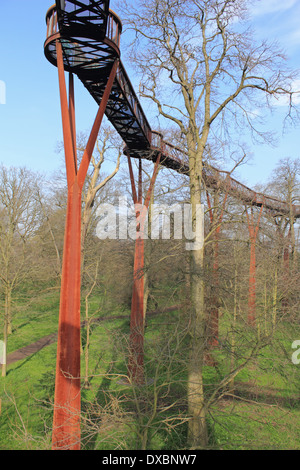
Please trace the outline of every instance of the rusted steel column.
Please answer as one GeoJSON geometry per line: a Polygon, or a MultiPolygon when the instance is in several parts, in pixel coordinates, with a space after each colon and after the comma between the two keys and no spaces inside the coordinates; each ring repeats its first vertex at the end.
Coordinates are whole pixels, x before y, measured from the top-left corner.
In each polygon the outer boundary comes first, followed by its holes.
{"type": "Polygon", "coordinates": [[[73,186],[69,189],[66,222],[61,288],[60,312],[58,338],[56,376],[52,445],[52,449],[80,450],[80,416],[81,404],[80,381],[80,280],[81,258],[81,192],[76,179],[73,186]]]}
{"type": "Polygon", "coordinates": [[[251,215],[249,215],[246,206],[246,212],[248,224],[250,243],[250,256],[249,279],[248,304],[248,324],[255,327],[256,321],[256,241],[259,228],[260,221],[264,206],[262,204],[257,221],[255,225],[253,209],[251,205],[251,215]]]}
{"type": "Polygon", "coordinates": [[[55,389],[52,446],[53,450],[59,449],[80,450],[80,403],[81,399],[80,388],[80,267],[81,225],[81,189],[76,178],[77,166],[75,162],[75,128],[73,79],[70,77],[69,103],[68,104],[61,43],[58,40],[56,45],[60,92],[62,119],[68,188],[68,196],[62,272],[57,355],[55,389]]]}
{"type": "MultiPolygon", "coordinates": [[[[72,128],[73,124],[73,117],[71,118],[73,112],[75,112],[71,105],[69,108],[66,86],[64,66],[63,59],[63,53],[61,44],[59,40],[56,41],[57,61],[60,97],[61,110],[65,156],[66,172],[68,187],[69,189],[71,182],[73,184],[76,173],[74,153],[74,129],[72,128]],[[72,119],[72,125],[70,124],[72,119]]],[[[69,99],[71,103],[71,99],[72,101],[71,95],[73,91],[74,94],[74,87],[73,90],[69,92],[69,99]]]]}
{"type": "Polygon", "coordinates": [[[80,297],[81,275],[81,216],[82,190],[85,179],[107,103],[114,80],[118,64],[117,60],[113,67],[103,96],[79,170],[77,171],[76,133],[75,122],[74,87],[72,74],[69,80],[69,103],[68,101],[65,78],[62,47],[58,39],[56,46],[64,143],[68,189],[68,195],[62,273],[56,369],[52,446],[52,450],[80,450],[80,422],[81,404],[80,381],[80,297]]]}
{"type": "Polygon", "coordinates": [[[79,183],[83,186],[87,173],[91,158],[99,132],[110,95],[116,75],[119,64],[118,58],[114,63],[114,64],[110,73],[106,87],[100,103],[98,111],[92,128],[90,136],[87,143],[86,149],[83,155],[80,167],[78,171],[78,179],[79,183]]]}
{"type": "Polygon", "coordinates": [[[139,386],[144,383],[144,289],[144,234],[146,218],[148,214],[148,210],[150,201],[158,171],[160,159],[160,154],[155,164],[153,175],[150,184],[143,207],[142,204],[142,162],[140,158],[139,163],[138,195],[136,189],[130,156],[128,156],[128,161],[132,192],[133,199],[136,209],[137,226],[136,233],[134,260],[133,285],[131,310],[130,331],[129,359],[128,364],[128,375],[131,382],[139,386]]]}
{"type": "Polygon", "coordinates": [[[139,159],[138,195],[137,196],[130,157],[128,157],[129,170],[132,188],[132,194],[134,203],[136,207],[136,214],[137,222],[135,246],[134,261],[133,284],[131,310],[130,331],[130,345],[128,369],[129,377],[132,382],[136,384],[142,384],[144,381],[144,260],[143,217],[141,213],[141,207],[137,208],[137,203],[140,207],[142,204],[142,161],[139,159]]]}
{"type": "Polygon", "coordinates": [[[75,102],[74,81],[74,77],[72,73],[69,73],[69,112],[70,118],[71,134],[73,142],[73,146],[74,162],[75,171],[77,174],[77,151],[76,132],[75,111],[75,102]]]}

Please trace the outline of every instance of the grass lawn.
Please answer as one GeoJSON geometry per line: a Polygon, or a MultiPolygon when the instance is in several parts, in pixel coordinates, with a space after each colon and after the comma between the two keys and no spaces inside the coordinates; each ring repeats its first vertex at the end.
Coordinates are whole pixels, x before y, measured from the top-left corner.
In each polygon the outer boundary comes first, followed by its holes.
{"type": "MultiPolygon", "coordinates": [[[[170,312],[148,318],[145,339],[145,355],[146,385],[140,388],[127,387],[122,380],[127,371],[127,347],[129,328],[129,309],[110,308],[109,312],[101,309],[99,316],[107,317],[124,315],[124,317],[94,323],[91,327],[91,339],[89,353],[89,389],[82,389],[82,427],[83,449],[88,450],[98,449],[107,450],[141,448],[141,442],[147,442],[147,449],[163,450],[184,449],[187,431],[186,392],[188,341],[183,331],[184,320],[179,312],[170,312]]],[[[225,395],[213,404],[208,414],[211,448],[222,449],[300,449],[299,366],[292,364],[289,354],[291,339],[300,334],[288,325],[282,325],[272,345],[264,348],[236,377],[235,397],[225,395]]],[[[56,342],[30,356],[8,366],[7,377],[0,380],[1,413],[0,418],[0,450],[33,449],[50,449],[51,443],[52,408],[56,359],[56,342]]],[[[27,308],[20,308],[14,320],[14,330],[9,340],[8,353],[57,331],[59,292],[53,291],[42,295],[27,308]]],[[[216,368],[205,365],[204,372],[205,391],[209,396],[228,371],[230,363],[226,340],[226,320],[220,335],[223,341],[220,348],[212,353],[219,364],[216,368]]],[[[91,312],[104,303],[101,296],[94,296],[91,303],[91,312]]],[[[82,328],[82,344],[84,349],[86,340],[86,329],[82,328]]],[[[85,373],[84,358],[82,354],[82,377],[85,373]]],[[[243,345],[246,354],[247,347],[243,345]]]]}

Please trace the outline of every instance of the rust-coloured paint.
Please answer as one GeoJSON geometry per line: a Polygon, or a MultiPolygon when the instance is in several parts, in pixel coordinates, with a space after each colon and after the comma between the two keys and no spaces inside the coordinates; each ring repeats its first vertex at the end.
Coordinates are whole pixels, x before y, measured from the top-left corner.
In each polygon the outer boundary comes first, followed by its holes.
{"type": "MultiPolygon", "coordinates": [[[[128,369],[129,380],[136,385],[140,385],[144,383],[144,289],[144,241],[143,236],[148,208],[158,172],[161,155],[160,153],[155,163],[154,170],[141,213],[140,207],[136,210],[137,226],[136,230],[137,234],[135,245],[133,283],[130,327],[130,339],[128,369]]],[[[142,205],[142,160],[139,159],[138,193],[137,194],[130,156],[128,154],[128,161],[129,171],[132,189],[132,195],[134,204],[142,205]]]]}
{"type": "Polygon", "coordinates": [[[81,247],[81,191],[75,178],[74,184],[69,189],[66,222],[63,263],[61,289],[60,309],[58,339],[55,390],[54,413],[52,443],[52,449],[80,450],[80,412],[81,408],[80,377],[80,269],[81,247]]]}
{"type": "Polygon", "coordinates": [[[52,446],[52,450],[80,450],[80,424],[81,402],[80,371],[80,298],[81,276],[81,214],[82,190],[89,165],[118,66],[118,60],[114,63],[91,133],[79,170],[77,172],[77,161],[74,90],[73,75],[69,75],[69,103],[67,95],[62,47],[58,39],[56,45],[63,132],[68,190],[68,197],[64,245],[59,318],[55,388],[52,446]]]}

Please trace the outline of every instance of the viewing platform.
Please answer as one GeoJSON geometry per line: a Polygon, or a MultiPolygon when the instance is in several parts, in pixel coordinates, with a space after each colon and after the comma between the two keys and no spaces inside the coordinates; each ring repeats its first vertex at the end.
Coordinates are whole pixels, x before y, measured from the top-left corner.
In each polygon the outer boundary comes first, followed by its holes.
{"type": "MultiPolygon", "coordinates": [[[[62,10],[58,10],[55,4],[48,11],[46,15],[47,31],[47,36],[44,47],[46,57],[53,65],[57,65],[56,49],[55,45],[57,39],[61,40],[63,48],[64,64],[66,71],[77,74],[97,72],[102,69],[110,69],[117,57],[120,57],[120,41],[122,29],[122,24],[118,16],[111,10],[104,14],[100,21],[98,17],[92,13],[91,7],[87,10],[75,8],[73,12],[60,14],[62,10]]],[[[70,7],[73,2],[64,2],[70,7]]]]}

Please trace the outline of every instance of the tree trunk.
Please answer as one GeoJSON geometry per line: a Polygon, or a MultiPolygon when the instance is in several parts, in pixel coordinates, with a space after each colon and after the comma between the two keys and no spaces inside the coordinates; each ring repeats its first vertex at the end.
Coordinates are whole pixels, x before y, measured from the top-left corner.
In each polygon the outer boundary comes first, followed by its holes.
{"type": "Polygon", "coordinates": [[[277,309],[278,293],[277,295],[278,289],[278,266],[276,266],[274,276],[273,298],[272,318],[272,331],[273,335],[275,333],[277,318],[277,309]]]}
{"type": "MultiPolygon", "coordinates": [[[[143,248],[145,248],[144,253],[145,258],[144,261],[144,327],[146,322],[146,316],[149,294],[150,296],[150,285],[149,280],[148,269],[150,264],[152,249],[152,245],[147,240],[143,248]]],[[[152,218],[152,209],[154,202],[154,191],[152,191],[150,199],[148,214],[148,240],[151,240],[152,218]]]]}
{"type": "MultiPolygon", "coordinates": [[[[188,404],[190,419],[188,433],[188,443],[190,448],[206,448],[208,440],[206,421],[205,399],[203,385],[203,375],[204,353],[206,337],[205,327],[206,323],[204,303],[204,245],[199,249],[191,250],[190,265],[191,287],[191,307],[190,330],[191,344],[190,351],[188,386],[188,404]]],[[[200,178],[197,178],[197,173],[191,165],[190,180],[190,187],[192,211],[192,224],[194,232],[196,231],[196,216],[197,204],[201,205],[201,187],[200,178]]]]}
{"type": "Polygon", "coordinates": [[[202,375],[203,369],[205,341],[205,325],[204,302],[203,258],[203,250],[192,251],[191,258],[191,295],[192,305],[190,330],[191,340],[191,345],[189,369],[188,388],[189,413],[191,417],[189,424],[189,446],[192,448],[201,448],[207,446],[207,433],[205,415],[205,403],[203,385],[203,379],[202,375]]]}
{"type": "Polygon", "coordinates": [[[6,365],[7,347],[7,323],[5,318],[4,327],[4,332],[3,343],[3,347],[2,366],[2,377],[6,377],[7,366],[6,365]]]}
{"type": "Polygon", "coordinates": [[[7,288],[6,291],[5,296],[6,294],[6,298],[5,300],[7,308],[6,314],[7,322],[7,334],[10,335],[12,334],[12,311],[11,307],[12,301],[11,302],[12,296],[12,290],[11,288],[7,288]]]}
{"type": "Polygon", "coordinates": [[[87,295],[85,299],[86,309],[86,314],[85,318],[86,322],[86,341],[84,353],[85,361],[85,369],[84,384],[84,388],[87,389],[89,388],[89,357],[90,337],[90,327],[89,312],[88,297],[87,295]]]}
{"type": "MultiPolygon", "coordinates": [[[[232,372],[235,368],[235,360],[236,338],[236,329],[237,317],[238,295],[238,271],[237,266],[235,266],[234,287],[234,299],[233,318],[230,349],[231,357],[230,364],[231,362],[230,369],[232,372]]],[[[234,395],[235,385],[235,378],[233,377],[229,384],[229,392],[234,395]]]]}
{"type": "Polygon", "coordinates": [[[6,377],[7,367],[6,362],[7,352],[7,348],[8,328],[8,301],[7,290],[6,288],[5,299],[5,304],[4,321],[3,340],[3,358],[2,363],[3,361],[2,368],[2,377],[6,377]]]}

